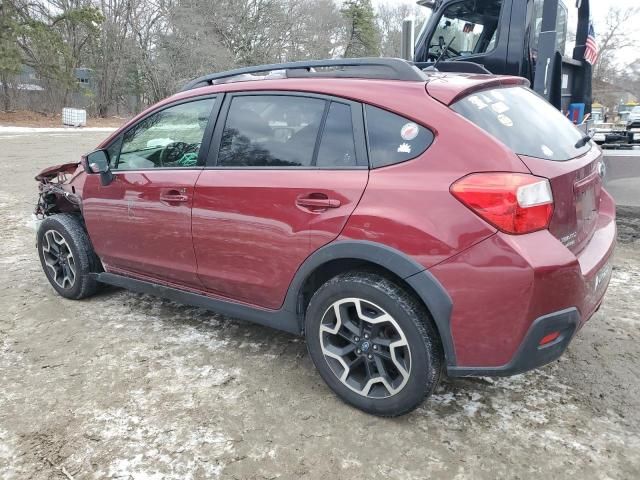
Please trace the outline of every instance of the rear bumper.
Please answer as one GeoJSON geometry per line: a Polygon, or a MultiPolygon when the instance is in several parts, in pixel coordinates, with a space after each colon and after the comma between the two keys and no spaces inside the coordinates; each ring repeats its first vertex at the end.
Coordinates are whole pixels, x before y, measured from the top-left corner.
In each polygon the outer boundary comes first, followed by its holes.
{"type": "Polygon", "coordinates": [[[496,367],[450,367],[447,372],[450,377],[479,376],[510,376],[525,372],[545,365],[557,359],[564,353],[580,325],[580,314],[576,308],[571,308],[541,317],[534,321],[515,355],[507,365],[496,367]],[[546,336],[555,332],[560,332],[559,336],[554,340],[544,345],[540,345],[541,340],[546,336]]]}
{"type": "Polygon", "coordinates": [[[456,256],[430,269],[452,299],[450,330],[456,361],[447,363],[448,374],[452,376],[500,376],[511,375],[535,368],[555,360],[564,352],[574,335],[599,307],[606,292],[611,273],[611,258],[616,244],[615,206],[610,196],[603,191],[599,220],[596,230],[588,243],[576,256],[547,230],[520,236],[512,236],[499,233],[479,243],[456,256]],[[540,339],[554,327],[563,334],[544,348],[539,348],[540,339]]]}

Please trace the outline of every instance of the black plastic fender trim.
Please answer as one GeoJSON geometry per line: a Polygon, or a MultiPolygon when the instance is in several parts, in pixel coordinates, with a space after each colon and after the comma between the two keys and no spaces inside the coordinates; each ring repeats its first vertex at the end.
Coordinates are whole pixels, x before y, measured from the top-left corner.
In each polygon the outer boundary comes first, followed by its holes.
{"type": "Polygon", "coordinates": [[[456,366],[448,367],[447,372],[449,377],[492,376],[502,377],[515,375],[541,367],[558,359],[565,351],[578,329],[580,322],[580,313],[573,307],[537,318],[531,325],[521,344],[510,362],[503,366],[493,367],[474,367],[456,366]],[[539,342],[546,335],[553,332],[560,332],[559,337],[547,345],[540,346],[539,342]]]}
{"type": "Polygon", "coordinates": [[[299,312],[298,305],[299,294],[304,283],[313,272],[327,262],[342,259],[364,260],[378,265],[390,271],[407,282],[426,305],[435,323],[441,338],[447,366],[455,366],[456,362],[455,351],[450,326],[452,300],[437,279],[421,265],[403,253],[385,245],[367,241],[339,241],[322,247],[306,259],[296,273],[289,287],[282,307],[277,310],[264,309],[234,302],[130,277],[106,272],[95,274],[98,281],[137,292],[146,293],[173,300],[177,302],[214,311],[226,315],[298,335],[303,334],[304,312],[299,312]]]}
{"type": "Polygon", "coordinates": [[[426,305],[434,320],[442,341],[445,356],[446,364],[452,366],[456,364],[455,350],[450,327],[450,318],[452,307],[452,300],[438,280],[423,266],[403,253],[389,246],[369,241],[347,240],[331,243],[317,250],[305,260],[296,273],[290,285],[282,308],[289,312],[295,312],[299,323],[299,332],[303,331],[304,313],[298,310],[298,298],[302,287],[309,276],[318,268],[327,262],[342,259],[353,259],[367,261],[378,265],[390,271],[407,282],[426,305]]]}
{"type": "Polygon", "coordinates": [[[297,318],[295,314],[282,309],[278,310],[263,309],[207,296],[171,287],[112,273],[103,272],[95,275],[99,282],[128,289],[140,293],[145,293],[172,300],[180,303],[213,311],[239,319],[248,321],[290,333],[300,335],[297,318]]]}

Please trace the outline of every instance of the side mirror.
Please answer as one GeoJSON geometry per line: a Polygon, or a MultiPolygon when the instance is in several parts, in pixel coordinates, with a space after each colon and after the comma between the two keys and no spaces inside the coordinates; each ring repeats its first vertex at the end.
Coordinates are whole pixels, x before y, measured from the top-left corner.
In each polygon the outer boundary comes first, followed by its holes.
{"type": "Polygon", "coordinates": [[[97,150],[87,155],[86,163],[88,167],[89,173],[100,175],[101,185],[106,186],[112,182],[114,178],[109,166],[109,158],[108,153],[104,150],[97,150]]]}

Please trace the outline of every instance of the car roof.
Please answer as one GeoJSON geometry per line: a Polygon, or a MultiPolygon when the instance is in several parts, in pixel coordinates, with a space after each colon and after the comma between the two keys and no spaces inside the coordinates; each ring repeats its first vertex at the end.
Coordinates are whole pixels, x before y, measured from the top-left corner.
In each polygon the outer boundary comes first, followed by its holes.
{"type": "Polygon", "coordinates": [[[404,81],[381,79],[343,78],[290,78],[246,80],[196,88],[178,93],[168,98],[165,102],[171,102],[193,96],[221,93],[230,93],[242,91],[276,91],[285,90],[332,95],[373,104],[392,104],[395,99],[394,95],[383,100],[379,97],[384,93],[398,91],[424,91],[425,87],[430,96],[447,105],[472,92],[482,89],[513,85],[530,85],[523,77],[457,73],[425,72],[426,81],[404,81]]]}
{"type": "Polygon", "coordinates": [[[425,102],[437,100],[441,104],[448,105],[474,91],[481,89],[512,85],[528,85],[528,80],[518,77],[476,74],[426,72],[426,81],[405,81],[381,79],[341,78],[294,78],[262,79],[224,83],[190,89],[175,94],[150,107],[128,122],[102,143],[101,147],[107,145],[117,134],[153,111],[166,105],[184,100],[222,93],[247,92],[299,92],[339,97],[368,104],[389,110],[419,122],[424,115],[425,102]]]}

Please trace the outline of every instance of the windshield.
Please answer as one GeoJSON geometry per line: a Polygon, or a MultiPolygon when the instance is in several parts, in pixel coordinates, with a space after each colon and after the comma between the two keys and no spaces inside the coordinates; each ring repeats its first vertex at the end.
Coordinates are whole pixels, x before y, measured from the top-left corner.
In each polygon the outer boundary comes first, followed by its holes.
{"type": "Polygon", "coordinates": [[[462,57],[486,53],[494,49],[496,45],[499,18],[503,0],[463,0],[452,4],[446,8],[430,41],[429,50],[429,56],[434,59],[443,54],[445,58],[462,57]]]}
{"type": "Polygon", "coordinates": [[[453,105],[452,109],[466,118],[502,142],[517,154],[557,161],[565,161],[584,154],[590,150],[591,142],[581,145],[584,133],[580,131],[560,112],[542,98],[528,89],[521,87],[509,87],[482,91],[466,97],[453,105]]]}

